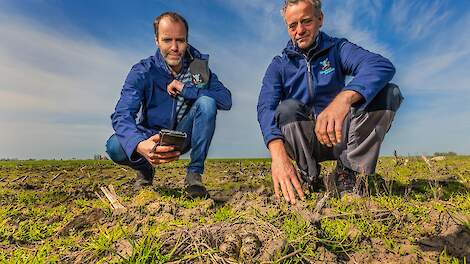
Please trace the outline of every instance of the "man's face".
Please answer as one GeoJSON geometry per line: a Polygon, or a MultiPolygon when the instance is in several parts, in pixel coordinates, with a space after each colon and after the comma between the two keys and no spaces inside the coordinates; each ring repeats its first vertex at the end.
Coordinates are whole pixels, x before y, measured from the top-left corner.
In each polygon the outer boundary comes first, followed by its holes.
{"type": "Polygon", "coordinates": [[[287,27],[288,33],[293,42],[301,49],[307,49],[313,44],[316,37],[323,22],[323,14],[320,12],[318,15],[311,3],[307,1],[301,1],[296,4],[288,6],[285,11],[284,17],[287,27]]]}
{"type": "Polygon", "coordinates": [[[179,21],[173,21],[171,18],[165,17],[161,19],[161,20],[158,26],[158,38],[156,38],[156,42],[158,46],[163,57],[168,65],[174,70],[178,72],[182,64],[182,60],[188,46],[186,35],[187,34],[186,29],[183,23],[179,21]]]}

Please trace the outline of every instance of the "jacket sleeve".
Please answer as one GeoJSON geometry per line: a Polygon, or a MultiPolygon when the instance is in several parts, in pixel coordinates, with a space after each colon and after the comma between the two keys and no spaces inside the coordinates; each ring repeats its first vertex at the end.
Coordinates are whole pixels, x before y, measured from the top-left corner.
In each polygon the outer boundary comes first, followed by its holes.
{"type": "Polygon", "coordinates": [[[136,64],[130,71],[126,79],[119,99],[115,108],[115,112],[111,116],[112,124],[119,141],[129,159],[131,159],[134,152],[137,146],[141,141],[146,140],[145,135],[137,128],[136,119],[137,113],[139,112],[144,96],[145,77],[140,65],[136,64]]]}
{"type": "Polygon", "coordinates": [[[343,71],[348,75],[354,76],[352,80],[347,84],[344,90],[352,90],[357,92],[363,96],[364,100],[359,106],[360,109],[364,109],[373,99],[378,93],[393,77],[395,73],[395,69],[392,63],[387,59],[378,54],[373,53],[345,40],[340,45],[340,53],[339,51],[343,71]]]}
{"type": "Polygon", "coordinates": [[[262,81],[262,85],[258,100],[257,107],[258,119],[266,146],[273,140],[278,138],[283,139],[283,136],[280,129],[277,125],[275,119],[275,111],[281,99],[282,93],[282,86],[283,86],[281,74],[280,59],[279,57],[275,57],[269,66],[262,81]]]}
{"type": "Polygon", "coordinates": [[[199,88],[194,85],[190,84],[185,84],[181,93],[182,96],[186,99],[195,100],[201,96],[207,96],[212,98],[216,101],[218,109],[223,110],[230,110],[232,105],[232,100],[230,91],[219,81],[217,75],[211,72],[210,75],[208,86],[207,88],[199,88]]]}

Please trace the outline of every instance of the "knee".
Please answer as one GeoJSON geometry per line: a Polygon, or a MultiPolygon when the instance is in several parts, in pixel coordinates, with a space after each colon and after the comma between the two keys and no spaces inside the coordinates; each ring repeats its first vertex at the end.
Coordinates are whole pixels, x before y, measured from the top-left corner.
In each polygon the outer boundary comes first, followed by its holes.
{"type": "Polygon", "coordinates": [[[309,120],[309,112],[306,107],[303,103],[297,100],[293,99],[288,99],[281,102],[276,109],[275,115],[277,124],[280,126],[293,122],[298,121],[305,121],[309,120]]]}
{"type": "Polygon", "coordinates": [[[214,117],[216,116],[217,112],[217,105],[215,99],[212,98],[207,96],[201,96],[195,101],[194,105],[197,109],[197,111],[207,116],[214,117]]]}
{"type": "Polygon", "coordinates": [[[377,95],[368,107],[369,111],[380,110],[388,110],[396,112],[400,106],[402,101],[404,99],[398,86],[392,83],[388,83],[377,95]]]}
{"type": "Polygon", "coordinates": [[[120,163],[125,161],[128,159],[126,154],[124,150],[118,140],[117,136],[114,134],[107,140],[106,145],[106,151],[110,158],[112,160],[117,163],[120,163]]]}

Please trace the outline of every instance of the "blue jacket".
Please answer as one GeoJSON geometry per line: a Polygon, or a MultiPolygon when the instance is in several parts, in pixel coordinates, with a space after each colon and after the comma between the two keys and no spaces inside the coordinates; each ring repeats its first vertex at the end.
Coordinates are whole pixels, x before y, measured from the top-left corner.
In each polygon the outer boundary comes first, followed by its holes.
{"type": "Polygon", "coordinates": [[[315,117],[328,106],[338,93],[344,90],[352,90],[361,94],[364,100],[359,103],[358,107],[364,109],[375,96],[392,78],[395,72],[395,68],[389,60],[379,55],[368,51],[344,39],[333,38],[320,31],[317,41],[317,47],[310,51],[308,56],[302,54],[300,50],[289,41],[286,47],[280,56],[276,56],[268,67],[263,80],[257,107],[258,119],[266,146],[272,139],[283,138],[282,134],[275,121],[275,110],[281,101],[292,98],[298,100],[312,108],[312,113],[315,117]],[[352,80],[345,86],[345,76],[355,76],[352,80]]]}
{"type": "MultiPolygon", "coordinates": [[[[158,49],[155,55],[142,60],[132,67],[124,83],[120,98],[111,117],[113,127],[120,143],[129,158],[131,157],[140,142],[159,132],[163,128],[170,129],[174,129],[176,125],[176,99],[167,93],[167,86],[174,79],[158,49]],[[140,111],[138,120],[136,121],[139,111],[140,111]]],[[[202,88],[196,87],[196,84],[185,84],[181,94],[190,103],[194,102],[199,96],[208,96],[215,99],[218,109],[225,110],[230,110],[232,103],[230,91],[220,82],[215,74],[209,71],[209,79],[207,84],[202,88]]],[[[184,58],[187,60],[199,59],[204,61],[208,61],[208,55],[202,54],[190,45],[184,58]]]]}

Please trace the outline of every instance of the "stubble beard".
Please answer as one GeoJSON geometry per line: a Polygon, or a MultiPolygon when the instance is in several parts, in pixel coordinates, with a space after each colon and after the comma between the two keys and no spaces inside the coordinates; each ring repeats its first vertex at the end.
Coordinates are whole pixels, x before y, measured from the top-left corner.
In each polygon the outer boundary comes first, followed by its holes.
{"type": "Polygon", "coordinates": [[[172,59],[166,58],[165,60],[168,65],[174,67],[179,66],[181,64],[182,60],[181,58],[174,60],[176,59],[172,59]]]}

